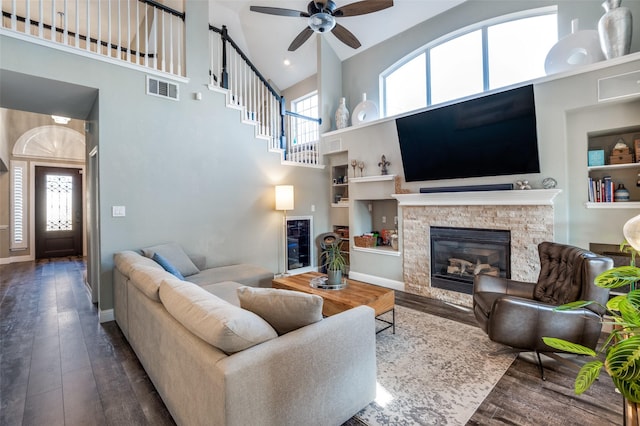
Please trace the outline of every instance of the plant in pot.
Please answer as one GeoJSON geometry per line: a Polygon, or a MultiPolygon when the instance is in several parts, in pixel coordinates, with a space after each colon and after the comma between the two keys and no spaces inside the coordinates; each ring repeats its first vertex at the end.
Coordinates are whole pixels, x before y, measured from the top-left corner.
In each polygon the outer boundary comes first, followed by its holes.
{"type": "Polygon", "coordinates": [[[342,277],[346,264],[346,259],[341,249],[341,239],[337,239],[332,242],[325,245],[321,255],[324,262],[322,266],[326,269],[328,278],[327,279],[327,284],[332,285],[340,285],[342,282],[342,277]]]}
{"type": "MultiPolygon", "coordinates": [[[[615,386],[625,398],[625,424],[638,424],[636,404],[640,404],[640,289],[635,289],[640,279],[640,267],[635,267],[635,257],[638,252],[625,243],[620,246],[621,251],[631,252],[631,265],[616,267],[602,273],[594,280],[597,286],[612,289],[629,286],[629,293],[612,297],[606,304],[607,313],[602,322],[611,326],[611,331],[601,348],[597,351],[565,340],[551,337],[543,337],[544,342],[553,348],[566,352],[589,356],[594,358],[582,366],[575,380],[574,389],[576,394],[581,394],[587,390],[598,377],[603,367],[611,377],[615,386]]],[[[596,302],[590,301],[577,301],[555,308],[559,310],[577,309],[596,302]]]]}

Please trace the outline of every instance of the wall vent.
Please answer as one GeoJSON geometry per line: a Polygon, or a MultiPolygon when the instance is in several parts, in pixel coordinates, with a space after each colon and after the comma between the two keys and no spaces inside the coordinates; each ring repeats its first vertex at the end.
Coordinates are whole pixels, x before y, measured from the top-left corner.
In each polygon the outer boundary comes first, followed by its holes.
{"type": "Polygon", "coordinates": [[[161,80],[153,77],[147,76],[147,94],[166,98],[174,100],[179,100],[179,88],[178,84],[167,81],[161,80]]]}

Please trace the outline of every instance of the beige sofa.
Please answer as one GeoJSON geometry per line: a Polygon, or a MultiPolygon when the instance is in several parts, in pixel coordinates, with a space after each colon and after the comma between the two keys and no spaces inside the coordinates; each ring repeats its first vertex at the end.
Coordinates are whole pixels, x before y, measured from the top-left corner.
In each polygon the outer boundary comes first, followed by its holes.
{"type": "MultiPolygon", "coordinates": [[[[238,291],[242,294],[284,292],[276,289],[254,289],[260,286],[260,279],[240,267],[237,271],[239,280],[248,283],[251,288],[233,280],[229,269],[225,270],[225,281],[191,283],[179,280],[151,259],[133,251],[126,251],[115,254],[114,285],[114,307],[116,320],[176,422],[181,425],[341,425],[375,398],[376,372],[374,311],[365,305],[322,320],[320,299],[319,317],[309,324],[285,333],[274,333],[267,311],[264,318],[239,306],[238,291]]],[[[270,312],[280,316],[281,307],[270,312]]],[[[317,305],[315,300],[304,300],[312,305],[317,305]]],[[[259,275],[260,268],[252,270],[259,275]]]]}

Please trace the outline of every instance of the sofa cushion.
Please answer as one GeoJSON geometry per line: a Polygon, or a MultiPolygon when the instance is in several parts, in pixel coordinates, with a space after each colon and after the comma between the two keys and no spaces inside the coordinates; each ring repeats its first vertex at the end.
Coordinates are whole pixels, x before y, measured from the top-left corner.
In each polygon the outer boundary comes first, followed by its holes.
{"type": "Polygon", "coordinates": [[[142,253],[149,258],[153,258],[154,253],[158,253],[163,257],[172,265],[179,270],[181,274],[185,277],[201,272],[195,265],[179,244],[175,243],[168,243],[149,247],[142,249],[142,253]]]}
{"type": "Polygon", "coordinates": [[[255,288],[244,286],[237,289],[241,307],[255,313],[267,321],[276,331],[280,335],[322,320],[323,299],[319,296],[295,291],[279,289],[255,288]]]}
{"type": "Polygon", "coordinates": [[[140,265],[133,269],[130,276],[131,284],[137,288],[149,298],[160,303],[159,290],[162,280],[172,278],[176,278],[158,265],[155,265],[159,267],[152,267],[145,265],[140,265]]]}
{"type": "Polygon", "coordinates": [[[271,287],[271,283],[273,279],[273,272],[259,266],[248,264],[231,265],[215,267],[204,270],[197,274],[188,277],[188,281],[201,285],[211,284],[226,281],[233,281],[245,285],[255,287],[271,287]]]}
{"type": "Polygon", "coordinates": [[[177,268],[170,263],[165,257],[156,252],[153,255],[152,259],[161,266],[163,267],[163,269],[170,273],[180,280],[184,280],[184,277],[177,268]]]}
{"type": "Polygon", "coordinates": [[[220,298],[240,308],[240,303],[238,298],[237,289],[243,285],[239,283],[231,281],[226,281],[218,283],[205,285],[200,287],[220,298]]]}
{"type": "Polygon", "coordinates": [[[205,341],[228,354],[232,354],[277,337],[276,331],[263,319],[251,312],[235,306],[223,300],[192,283],[171,278],[162,281],[160,288],[160,298],[167,311],[188,330],[205,341]]]}
{"type": "Polygon", "coordinates": [[[114,254],[114,262],[116,266],[120,271],[124,275],[129,278],[132,271],[135,267],[142,265],[156,268],[157,269],[163,269],[157,263],[152,260],[133,251],[126,250],[114,254]]]}

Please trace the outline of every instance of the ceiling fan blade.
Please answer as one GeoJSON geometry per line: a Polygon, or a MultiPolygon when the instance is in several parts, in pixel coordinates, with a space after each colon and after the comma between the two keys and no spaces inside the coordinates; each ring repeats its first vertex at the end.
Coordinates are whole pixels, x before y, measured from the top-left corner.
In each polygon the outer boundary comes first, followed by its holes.
{"type": "Polygon", "coordinates": [[[361,44],[357,38],[348,30],[343,26],[337,23],[333,29],[332,28],[332,33],[341,41],[350,47],[355,49],[360,48],[361,44]]]}
{"type": "Polygon", "coordinates": [[[294,51],[299,48],[302,44],[308,40],[309,38],[314,32],[311,28],[307,27],[303,30],[302,30],[289,46],[288,51],[294,51]]]}
{"type": "Polygon", "coordinates": [[[345,5],[333,11],[334,17],[346,17],[362,15],[382,10],[393,6],[393,0],[364,0],[345,5]]]}
{"type": "Polygon", "coordinates": [[[250,10],[254,12],[276,15],[280,16],[301,17],[309,17],[310,15],[306,12],[298,11],[290,9],[272,7],[254,6],[250,6],[250,10]]]}

